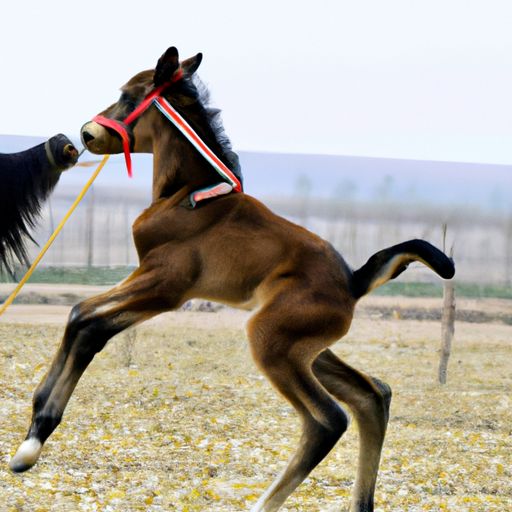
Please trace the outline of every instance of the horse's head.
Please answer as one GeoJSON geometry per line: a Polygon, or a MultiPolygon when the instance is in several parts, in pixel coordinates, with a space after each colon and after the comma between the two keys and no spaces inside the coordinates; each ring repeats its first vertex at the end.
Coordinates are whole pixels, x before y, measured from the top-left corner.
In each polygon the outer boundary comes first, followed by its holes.
{"type": "Polygon", "coordinates": [[[203,190],[219,183],[219,177],[228,183],[215,191],[225,193],[232,190],[241,191],[241,174],[237,156],[232,150],[219,118],[219,110],[208,107],[208,97],[206,89],[200,82],[192,77],[201,63],[201,53],[180,63],[177,49],[171,46],[160,58],[155,69],[141,72],[130,79],[123,87],[119,100],[82,127],[81,134],[84,145],[93,153],[104,154],[125,153],[128,173],[132,174],[130,152],[143,153],[153,153],[153,198],[171,195],[185,187],[192,190],[203,190]]]}
{"type": "MultiPolygon", "coordinates": [[[[121,95],[118,101],[103,111],[97,117],[113,121],[125,131],[132,152],[147,153],[153,153],[153,132],[155,125],[155,119],[158,115],[153,108],[148,108],[131,121],[125,122],[129,117],[151,92],[159,88],[164,88],[162,93],[174,103],[178,108],[197,101],[197,97],[192,97],[187,94],[187,89],[183,87],[183,81],[197,70],[202,60],[202,53],[180,62],[177,49],[171,46],[160,58],[155,69],[143,71],[132,77],[121,89],[121,95]]],[[[89,151],[96,154],[113,154],[123,152],[123,141],[120,132],[105,125],[93,120],[85,124],[81,130],[82,141],[89,151]]]]}

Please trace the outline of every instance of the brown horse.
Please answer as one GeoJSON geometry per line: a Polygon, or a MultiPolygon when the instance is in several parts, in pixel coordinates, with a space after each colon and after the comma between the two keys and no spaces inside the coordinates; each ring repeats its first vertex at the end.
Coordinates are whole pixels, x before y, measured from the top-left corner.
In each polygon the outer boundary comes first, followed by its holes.
{"type": "MultiPolygon", "coordinates": [[[[49,371],[34,394],[32,422],[27,436],[10,463],[11,470],[23,471],[34,465],[46,440],[59,423],[67,403],[83,371],[111,337],[130,326],[180,306],[194,296],[246,308],[257,308],[246,329],[254,360],[276,389],[292,404],[302,419],[302,435],[297,451],[285,469],[255,505],[253,511],[275,511],[333,447],[348,426],[348,416],[337,401],[347,404],[358,423],[360,439],[359,463],[351,507],[352,512],[373,511],[374,490],[389,413],[391,390],[385,383],[351,368],[327,348],[348,331],[358,298],[401,273],[411,261],[421,261],[445,279],[454,276],[454,263],[435,247],[422,240],[411,240],[378,252],[361,268],[353,272],[330,244],[306,230],[272,213],[257,200],[243,193],[232,193],[204,200],[193,209],[188,198],[191,192],[218,183],[218,177],[204,158],[157,109],[150,105],[127,129],[132,152],[150,152],[154,154],[153,202],[134,223],[133,234],[141,265],[127,279],[108,292],[78,304],[72,310],[61,345],[49,371]]],[[[236,173],[235,160],[214,111],[206,107],[194,73],[200,64],[201,54],[180,63],[176,49],[171,47],[160,59],[155,70],[141,72],[128,81],[119,100],[102,113],[103,119],[124,120],[154,88],[168,83],[161,94],[174,106],[224,163],[236,173]]],[[[82,139],[93,153],[120,153],[123,149],[121,137],[112,129],[92,121],[82,127],[82,139]]]]}

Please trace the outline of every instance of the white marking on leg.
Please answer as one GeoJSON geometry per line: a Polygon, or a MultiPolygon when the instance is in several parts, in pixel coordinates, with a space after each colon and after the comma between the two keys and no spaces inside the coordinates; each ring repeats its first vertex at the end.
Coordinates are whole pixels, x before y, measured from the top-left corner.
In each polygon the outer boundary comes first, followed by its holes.
{"type": "Polygon", "coordinates": [[[26,470],[34,465],[39,457],[42,449],[42,444],[37,438],[31,438],[26,440],[21,444],[16,453],[11,459],[9,463],[9,468],[13,471],[17,472],[26,470]]]}

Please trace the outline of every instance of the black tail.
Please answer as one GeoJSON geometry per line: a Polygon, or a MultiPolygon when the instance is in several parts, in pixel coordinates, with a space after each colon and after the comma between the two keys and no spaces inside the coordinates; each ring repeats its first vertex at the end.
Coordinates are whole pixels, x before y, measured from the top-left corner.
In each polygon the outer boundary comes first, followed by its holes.
{"type": "Polygon", "coordinates": [[[455,273],[454,261],[425,240],[410,240],[377,252],[359,269],[353,272],[352,281],[352,291],[355,298],[360,298],[373,289],[400,275],[412,261],[419,261],[429,267],[441,277],[445,279],[451,279],[455,273]]]}
{"type": "Polygon", "coordinates": [[[42,205],[55,186],[60,176],[60,171],[70,167],[76,163],[78,156],[78,152],[66,136],[60,134],[51,138],[46,142],[22,152],[10,154],[0,154],[0,271],[7,269],[12,275],[12,268],[15,260],[28,264],[25,240],[31,239],[30,231],[34,226],[41,209],[42,205]]]}

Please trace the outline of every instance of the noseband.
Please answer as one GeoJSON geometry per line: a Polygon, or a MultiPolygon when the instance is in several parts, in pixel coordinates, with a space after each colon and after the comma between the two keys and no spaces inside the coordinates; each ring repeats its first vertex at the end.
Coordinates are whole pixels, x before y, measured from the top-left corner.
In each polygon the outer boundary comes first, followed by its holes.
{"type": "Polygon", "coordinates": [[[92,121],[115,131],[121,137],[128,174],[132,178],[132,170],[130,149],[130,137],[126,128],[138,118],[153,104],[157,107],[160,112],[187,138],[196,149],[210,164],[218,174],[222,177],[223,181],[212,186],[191,193],[189,197],[192,208],[200,201],[233,192],[242,192],[242,185],[240,181],[235,175],[212,151],[185,120],[162,95],[163,91],[176,82],[183,78],[183,71],[180,67],[174,74],[170,81],[153,89],[144,99],[122,122],[99,115],[95,116],[92,121]]]}

